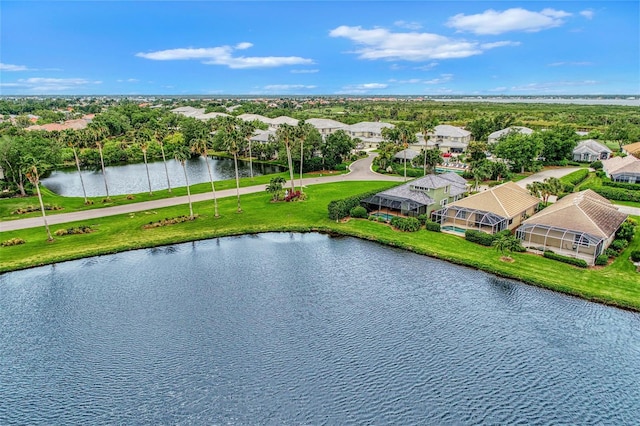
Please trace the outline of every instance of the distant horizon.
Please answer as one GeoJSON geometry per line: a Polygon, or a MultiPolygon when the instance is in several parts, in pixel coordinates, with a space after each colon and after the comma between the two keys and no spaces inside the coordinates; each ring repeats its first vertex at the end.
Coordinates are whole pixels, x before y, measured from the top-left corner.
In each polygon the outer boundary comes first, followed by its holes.
{"type": "Polygon", "coordinates": [[[627,0],[574,2],[565,0],[525,1],[340,1],[165,1],[71,1],[4,1],[0,18],[0,96],[243,96],[247,97],[334,96],[398,97],[495,96],[635,96],[640,93],[640,2],[627,0]]]}

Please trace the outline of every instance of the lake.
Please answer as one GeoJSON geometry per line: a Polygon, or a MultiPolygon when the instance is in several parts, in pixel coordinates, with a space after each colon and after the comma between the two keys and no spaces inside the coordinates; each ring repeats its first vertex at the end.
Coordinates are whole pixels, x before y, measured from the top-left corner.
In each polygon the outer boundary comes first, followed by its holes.
{"type": "MultiPolygon", "coordinates": [[[[105,167],[110,195],[119,195],[140,193],[150,191],[144,163],[105,167]]],[[[53,192],[65,196],[83,197],[81,182],[76,168],[64,170],[54,171],[50,176],[42,180],[42,184],[53,192]]],[[[210,157],[209,162],[214,182],[222,180],[235,179],[235,171],[233,159],[210,157]]],[[[87,196],[106,196],[102,171],[82,170],[82,174],[87,196]]],[[[190,184],[209,182],[209,177],[205,161],[201,156],[185,162],[190,184]]],[[[149,163],[149,174],[153,191],[167,189],[167,181],[163,161],[149,163]]],[[[174,159],[167,160],[167,168],[172,188],[186,185],[184,174],[181,164],[174,159]]],[[[279,166],[253,162],[253,176],[278,173],[282,170],[279,166]]],[[[239,177],[250,177],[250,172],[249,162],[238,161],[239,177]]]]}
{"type": "Polygon", "coordinates": [[[269,233],[253,236],[231,237],[102,256],[0,275],[0,424],[513,424],[637,424],[640,413],[640,314],[584,301],[430,258],[351,238],[335,238],[318,234],[269,233]]]}

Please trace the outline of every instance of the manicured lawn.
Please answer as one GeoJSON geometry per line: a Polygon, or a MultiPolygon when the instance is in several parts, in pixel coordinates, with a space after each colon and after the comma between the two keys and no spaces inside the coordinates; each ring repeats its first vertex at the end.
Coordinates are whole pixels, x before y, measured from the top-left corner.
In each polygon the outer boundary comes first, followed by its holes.
{"type": "Polygon", "coordinates": [[[514,263],[500,261],[501,254],[492,248],[476,245],[456,236],[422,230],[415,233],[404,233],[392,229],[387,225],[366,220],[350,220],[343,224],[327,219],[327,205],[331,200],[369,191],[388,188],[395,183],[375,182],[342,182],[338,183],[309,186],[306,191],[308,199],[302,202],[284,203],[270,203],[268,193],[259,193],[242,196],[243,213],[235,214],[235,197],[220,199],[221,219],[214,219],[211,202],[195,203],[194,210],[200,216],[195,221],[145,230],[143,225],[163,219],[188,214],[188,207],[184,205],[157,210],[103,218],[71,224],[52,226],[52,230],[82,225],[91,225],[96,231],[89,234],[56,237],[54,242],[48,243],[43,227],[24,230],[0,233],[0,242],[15,238],[25,239],[27,244],[0,248],[0,271],[6,271],[78,258],[139,248],[231,235],[272,231],[313,231],[332,232],[377,241],[512,278],[597,301],[640,310],[640,276],[628,260],[630,251],[640,249],[640,236],[636,236],[629,248],[610,265],[603,268],[580,269],[533,254],[513,253],[514,263]]]}

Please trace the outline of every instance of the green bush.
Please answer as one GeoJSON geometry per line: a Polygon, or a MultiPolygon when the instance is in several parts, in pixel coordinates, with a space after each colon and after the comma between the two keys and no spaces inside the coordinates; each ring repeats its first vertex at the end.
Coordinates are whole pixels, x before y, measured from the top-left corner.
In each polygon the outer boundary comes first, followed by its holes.
{"type": "Polygon", "coordinates": [[[560,255],[555,253],[551,251],[545,251],[543,255],[546,259],[547,258],[551,259],[583,268],[587,268],[588,266],[587,262],[582,259],[579,259],[571,257],[560,255]]]}
{"type": "Polygon", "coordinates": [[[54,234],[57,236],[71,235],[80,234],[85,234],[89,233],[94,232],[94,229],[89,226],[82,226],[78,227],[74,227],[65,229],[61,229],[57,230],[54,234]]]}
{"type": "Polygon", "coordinates": [[[591,189],[600,195],[610,200],[625,201],[640,202],[640,191],[628,190],[620,188],[603,186],[601,187],[592,187],[591,189]]]}
{"type": "Polygon", "coordinates": [[[476,230],[467,229],[465,232],[465,239],[468,241],[485,246],[492,246],[493,242],[497,237],[496,235],[489,234],[485,232],[476,230]]]}
{"type": "Polygon", "coordinates": [[[637,223],[634,219],[628,218],[621,225],[619,229],[617,230],[616,235],[616,239],[622,239],[631,242],[635,234],[635,228],[637,223]]]}
{"type": "Polygon", "coordinates": [[[439,223],[430,221],[426,221],[425,224],[426,230],[436,232],[441,232],[441,227],[439,223]]]}
{"type": "Polygon", "coordinates": [[[614,258],[619,256],[619,254],[617,251],[610,248],[606,248],[603,254],[609,257],[614,257],[614,258]]]}
{"type": "Polygon", "coordinates": [[[589,169],[583,168],[585,169],[580,169],[569,174],[559,179],[563,184],[575,186],[582,182],[588,177],[589,173],[589,169]]]}
{"type": "Polygon", "coordinates": [[[640,262],[640,250],[633,250],[630,255],[630,259],[634,262],[640,262]]]}
{"type": "Polygon", "coordinates": [[[368,216],[367,210],[364,207],[360,206],[356,206],[350,210],[350,216],[353,218],[367,218],[368,216]]]}
{"type": "Polygon", "coordinates": [[[419,230],[421,226],[420,222],[417,218],[411,217],[400,217],[396,216],[392,218],[391,223],[392,226],[402,231],[409,232],[415,232],[419,230]]]}
{"type": "Polygon", "coordinates": [[[625,189],[633,191],[640,191],[640,184],[636,183],[632,183],[616,182],[609,180],[603,180],[602,182],[602,186],[617,188],[625,189]]]}
{"type": "Polygon", "coordinates": [[[328,205],[328,213],[329,219],[334,220],[339,220],[345,218],[350,215],[351,209],[360,206],[360,202],[364,199],[374,195],[380,191],[373,191],[371,192],[365,193],[354,196],[348,198],[336,200],[331,201],[328,205]]]}
{"type": "Polygon", "coordinates": [[[609,258],[607,255],[603,254],[597,257],[595,261],[595,265],[600,266],[605,266],[608,264],[608,260],[609,258]]]}
{"type": "Polygon", "coordinates": [[[628,245],[628,241],[623,239],[616,239],[610,244],[609,248],[613,249],[619,253],[623,251],[628,245]]]}
{"type": "Polygon", "coordinates": [[[7,240],[0,243],[0,246],[5,247],[20,245],[25,243],[25,240],[24,240],[20,238],[14,238],[7,240]]]}
{"type": "Polygon", "coordinates": [[[600,160],[596,160],[590,164],[590,167],[596,170],[600,170],[603,169],[603,165],[601,161],[600,160]]]}

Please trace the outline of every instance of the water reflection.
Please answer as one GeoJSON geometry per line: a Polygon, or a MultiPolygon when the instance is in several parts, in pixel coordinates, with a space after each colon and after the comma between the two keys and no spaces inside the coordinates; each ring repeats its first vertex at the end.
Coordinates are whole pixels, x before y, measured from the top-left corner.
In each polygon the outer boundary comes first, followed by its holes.
{"type": "MultiPolygon", "coordinates": [[[[147,192],[149,187],[144,163],[106,167],[110,195],[120,195],[147,192]]],[[[65,196],[82,196],[82,186],[76,169],[71,169],[60,171],[54,171],[50,176],[42,181],[44,186],[56,193],[65,196]]],[[[214,181],[231,179],[235,178],[235,171],[232,159],[214,157],[208,159],[214,181]]],[[[88,196],[106,196],[102,171],[82,170],[82,175],[86,191],[88,196]]],[[[209,177],[203,157],[189,159],[186,164],[187,172],[190,184],[209,182],[209,177]]],[[[168,189],[163,161],[149,163],[149,172],[152,190],[168,189]]],[[[185,186],[184,172],[180,163],[172,159],[167,161],[167,167],[172,187],[185,186]]],[[[254,176],[281,172],[280,167],[276,166],[254,163],[253,172],[254,176]]],[[[249,162],[238,161],[240,178],[250,176],[249,162]]]]}

